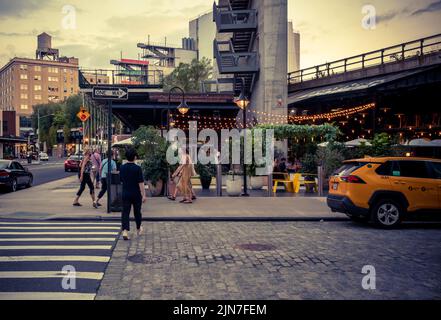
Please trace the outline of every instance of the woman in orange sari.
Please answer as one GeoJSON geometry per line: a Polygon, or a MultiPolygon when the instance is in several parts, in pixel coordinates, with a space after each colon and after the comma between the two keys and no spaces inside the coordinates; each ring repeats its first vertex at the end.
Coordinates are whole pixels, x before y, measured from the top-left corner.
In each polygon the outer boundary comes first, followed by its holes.
{"type": "MultiPolygon", "coordinates": [[[[192,204],[193,194],[191,182],[191,178],[194,174],[194,167],[192,161],[190,157],[185,150],[182,155],[181,165],[177,169],[172,176],[175,181],[178,180],[176,185],[176,189],[182,194],[184,198],[180,203],[192,204]]],[[[168,198],[171,200],[176,200],[176,190],[174,195],[168,198]]]]}

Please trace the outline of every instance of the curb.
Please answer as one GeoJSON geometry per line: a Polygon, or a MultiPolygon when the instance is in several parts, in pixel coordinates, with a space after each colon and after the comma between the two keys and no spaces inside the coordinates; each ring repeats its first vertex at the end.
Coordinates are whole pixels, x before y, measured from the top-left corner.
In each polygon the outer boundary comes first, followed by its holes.
{"type": "MultiPolygon", "coordinates": [[[[144,217],[141,221],[148,222],[334,222],[349,221],[350,219],[346,217],[273,217],[144,217]]],[[[38,221],[91,221],[120,222],[120,217],[108,217],[98,216],[96,217],[62,217],[56,218],[38,219],[38,221]]],[[[32,221],[32,219],[0,219],[0,221],[15,222],[32,221]]],[[[135,221],[132,217],[130,220],[135,221]]]]}

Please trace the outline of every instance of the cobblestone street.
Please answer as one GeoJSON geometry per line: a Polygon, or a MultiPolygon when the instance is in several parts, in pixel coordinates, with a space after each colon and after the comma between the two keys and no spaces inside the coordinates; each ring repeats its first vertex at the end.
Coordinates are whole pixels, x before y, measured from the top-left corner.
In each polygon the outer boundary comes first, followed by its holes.
{"type": "Polygon", "coordinates": [[[387,231],[349,222],[269,222],[265,223],[215,222],[182,223],[170,222],[144,223],[145,233],[140,237],[133,236],[129,243],[119,239],[96,299],[401,299],[441,299],[441,226],[437,225],[407,225],[397,230],[387,231]],[[367,291],[362,288],[362,267],[370,264],[376,268],[376,290],[367,291]]]}

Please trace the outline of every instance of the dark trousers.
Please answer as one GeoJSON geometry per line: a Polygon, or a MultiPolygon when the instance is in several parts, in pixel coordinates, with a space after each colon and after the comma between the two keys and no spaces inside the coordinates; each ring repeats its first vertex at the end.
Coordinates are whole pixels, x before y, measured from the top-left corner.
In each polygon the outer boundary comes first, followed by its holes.
{"type": "Polygon", "coordinates": [[[80,188],[77,194],[78,197],[80,197],[84,191],[86,187],[86,185],[88,186],[90,190],[90,194],[93,195],[95,190],[94,187],[94,185],[91,179],[90,173],[83,173],[83,179],[81,182],[80,188]]]}
{"type": "Polygon", "coordinates": [[[107,191],[107,178],[101,178],[101,190],[98,196],[98,200],[102,198],[107,191]]]}
{"type": "Polygon", "coordinates": [[[130,231],[130,214],[131,208],[133,205],[135,219],[136,223],[137,229],[140,229],[142,221],[141,207],[142,205],[142,198],[138,196],[134,196],[136,197],[123,197],[123,201],[122,222],[122,230],[125,230],[130,231]]]}

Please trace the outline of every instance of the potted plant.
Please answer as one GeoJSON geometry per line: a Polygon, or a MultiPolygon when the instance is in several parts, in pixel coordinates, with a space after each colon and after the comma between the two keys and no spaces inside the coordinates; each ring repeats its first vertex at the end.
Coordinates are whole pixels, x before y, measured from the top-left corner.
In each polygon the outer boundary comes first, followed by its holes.
{"type": "Polygon", "coordinates": [[[232,197],[236,197],[241,195],[242,191],[242,176],[238,175],[233,171],[230,171],[227,177],[226,185],[227,189],[227,194],[232,197]]]}
{"type": "Polygon", "coordinates": [[[167,181],[169,166],[166,159],[166,155],[168,144],[164,138],[160,136],[158,132],[155,128],[142,126],[133,134],[133,142],[134,146],[137,150],[142,169],[143,169],[144,178],[147,182],[152,197],[153,196],[160,196],[163,192],[165,180],[167,181]]]}
{"type": "Polygon", "coordinates": [[[210,164],[204,165],[198,162],[196,166],[196,170],[199,175],[200,181],[203,189],[205,190],[209,190],[212,180],[215,175],[215,169],[214,165],[210,164]]]}
{"type": "Polygon", "coordinates": [[[255,164],[253,160],[253,164],[247,165],[247,173],[249,184],[252,190],[260,190],[263,188],[264,184],[264,176],[257,176],[256,171],[257,167],[256,162],[255,164]]]}

